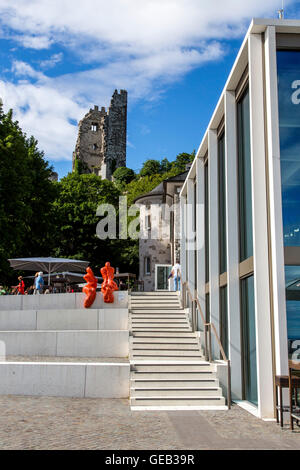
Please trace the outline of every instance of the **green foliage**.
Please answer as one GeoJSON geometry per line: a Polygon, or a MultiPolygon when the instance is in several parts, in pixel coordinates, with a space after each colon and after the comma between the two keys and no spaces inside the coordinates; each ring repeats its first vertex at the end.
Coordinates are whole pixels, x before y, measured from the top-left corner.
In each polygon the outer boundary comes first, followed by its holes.
{"type": "Polygon", "coordinates": [[[116,184],[121,188],[123,188],[132,181],[135,177],[135,173],[132,169],[125,167],[119,167],[119,168],[115,170],[113,174],[113,178],[116,184]]]}
{"type": "Polygon", "coordinates": [[[161,171],[161,164],[159,160],[149,159],[145,161],[142,168],[140,172],[140,176],[145,177],[150,176],[155,174],[159,174],[161,171]]]}
{"type": "Polygon", "coordinates": [[[12,279],[12,272],[7,261],[9,257],[28,256],[37,256],[47,249],[51,242],[52,220],[51,214],[52,204],[56,194],[56,188],[50,180],[52,169],[44,159],[43,153],[38,150],[37,141],[32,137],[28,138],[19,127],[18,122],[14,122],[12,110],[5,114],[0,104],[0,278],[12,279]]]}
{"type": "Polygon", "coordinates": [[[190,163],[194,160],[195,156],[195,152],[194,150],[191,154],[187,153],[181,153],[177,155],[176,159],[172,164],[172,168],[173,168],[180,173],[186,171],[186,165],[190,163]]]}
{"type": "Polygon", "coordinates": [[[54,245],[53,256],[82,259],[90,262],[95,271],[99,273],[99,268],[103,266],[106,261],[110,261],[112,265],[126,271],[131,267],[137,268],[136,241],[121,240],[99,239],[96,234],[96,228],[100,218],[96,215],[97,207],[102,204],[110,204],[114,206],[117,216],[120,192],[116,185],[112,182],[105,180],[94,174],[82,174],[70,173],[58,183],[58,196],[53,205],[56,229],[54,236],[54,245]]]}

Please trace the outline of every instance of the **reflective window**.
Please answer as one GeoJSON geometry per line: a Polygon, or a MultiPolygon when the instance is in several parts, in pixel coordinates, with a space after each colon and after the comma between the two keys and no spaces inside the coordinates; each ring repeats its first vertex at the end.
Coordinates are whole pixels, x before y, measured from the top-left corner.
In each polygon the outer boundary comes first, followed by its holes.
{"type": "Polygon", "coordinates": [[[228,359],[229,350],[228,343],[228,320],[227,299],[227,286],[225,286],[220,288],[220,332],[221,342],[225,353],[228,359]]]}
{"type": "Polygon", "coordinates": [[[244,383],[244,398],[248,401],[256,405],[258,404],[257,383],[257,369],[256,346],[256,328],[255,313],[254,290],[254,280],[253,276],[248,277],[248,278],[241,280],[241,301],[242,323],[243,347],[243,355],[244,365],[243,369],[244,383]]]}
{"type": "Polygon", "coordinates": [[[208,169],[208,165],[207,162],[204,168],[204,173],[205,195],[205,281],[209,283],[209,186],[208,169]]]}
{"type": "Polygon", "coordinates": [[[239,182],[239,201],[240,223],[240,260],[241,262],[250,257],[253,256],[253,244],[252,221],[252,210],[251,165],[250,129],[249,91],[247,90],[239,101],[237,110],[238,116],[238,160],[239,182]]]}
{"type": "MultiPolygon", "coordinates": [[[[281,174],[282,192],[283,230],[284,245],[288,247],[296,246],[300,246],[300,129],[300,51],[277,51],[278,81],[279,118],[281,174]]],[[[297,346],[300,336],[300,266],[285,266],[286,284],[286,298],[287,320],[289,352],[290,356],[297,346]]]]}
{"type": "Polygon", "coordinates": [[[283,226],[284,242],[285,246],[300,246],[300,138],[300,51],[277,51],[278,77],[279,118],[280,132],[280,150],[282,190],[283,220],[283,226]]]}
{"type": "Polygon", "coordinates": [[[291,356],[292,353],[300,347],[300,266],[285,266],[286,284],[286,297],[287,319],[288,337],[289,355],[291,356]]]}
{"type": "Polygon", "coordinates": [[[223,133],[218,143],[218,153],[219,185],[219,247],[220,251],[219,270],[220,274],[221,274],[227,271],[226,254],[227,254],[226,245],[226,193],[225,154],[225,134],[223,133]]]}

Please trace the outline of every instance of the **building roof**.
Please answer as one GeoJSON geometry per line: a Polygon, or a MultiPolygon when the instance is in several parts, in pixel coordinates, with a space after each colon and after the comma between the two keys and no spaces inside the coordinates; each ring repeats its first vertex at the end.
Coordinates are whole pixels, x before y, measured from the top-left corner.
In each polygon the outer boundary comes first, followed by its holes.
{"type": "Polygon", "coordinates": [[[173,182],[179,182],[183,183],[188,175],[188,171],[186,171],[179,174],[162,181],[162,182],[151,191],[145,194],[139,196],[133,201],[135,202],[139,200],[140,199],[151,197],[164,196],[166,192],[165,187],[166,189],[166,183],[173,182]]]}

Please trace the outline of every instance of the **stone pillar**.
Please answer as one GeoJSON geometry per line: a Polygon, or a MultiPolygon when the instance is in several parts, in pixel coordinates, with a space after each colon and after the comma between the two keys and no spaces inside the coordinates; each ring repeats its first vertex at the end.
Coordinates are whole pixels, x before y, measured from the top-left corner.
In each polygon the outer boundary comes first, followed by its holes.
{"type": "Polygon", "coordinates": [[[288,370],[287,324],[286,309],[285,280],[284,262],[282,206],[281,181],[279,129],[278,102],[277,64],[276,57],[276,35],[274,26],[269,26],[266,31],[265,36],[266,99],[268,159],[269,193],[270,221],[272,264],[273,298],[274,332],[276,372],[277,375],[288,375],[288,370]]]}
{"type": "MultiPolygon", "coordinates": [[[[208,155],[209,201],[209,274],[210,296],[210,309],[211,321],[215,326],[218,334],[220,330],[220,314],[219,291],[219,212],[218,189],[218,147],[217,130],[208,130],[208,155]]],[[[220,355],[220,351],[214,336],[212,335],[213,352],[214,358],[219,359],[220,355]]]]}
{"type": "Polygon", "coordinates": [[[237,165],[238,157],[237,153],[236,106],[235,92],[225,91],[225,161],[226,183],[226,228],[227,232],[226,236],[227,246],[227,280],[228,316],[229,350],[229,358],[231,362],[232,378],[232,394],[233,398],[242,400],[242,367],[241,344],[241,327],[240,304],[239,258],[239,225],[238,218],[239,208],[237,187],[238,189],[238,174],[237,165]]]}
{"type": "Polygon", "coordinates": [[[248,42],[249,64],[249,87],[250,109],[250,131],[251,149],[252,193],[253,233],[254,288],[255,295],[256,339],[257,357],[258,411],[260,418],[272,418],[274,414],[273,387],[272,352],[272,337],[270,303],[269,255],[268,238],[268,224],[266,174],[265,133],[264,85],[263,68],[263,49],[262,36],[258,34],[250,34],[248,42]]]}

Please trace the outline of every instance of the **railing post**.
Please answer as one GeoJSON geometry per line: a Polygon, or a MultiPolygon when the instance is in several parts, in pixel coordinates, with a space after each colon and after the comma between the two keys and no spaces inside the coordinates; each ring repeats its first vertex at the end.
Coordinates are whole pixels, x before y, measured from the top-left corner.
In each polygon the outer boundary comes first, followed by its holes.
{"type": "Polygon", "coordinates": [[[212,350],[211,335],[211,324],[208,324],[209,340],[209,362],[212,362],[212,350]]]}
{"type": "Polygon", "coordinates": [[[192,331],[195,332],[195,315],[196,303],[194,299],[192,301],[192,331]]]}
{"type": "Polygon", "coordinates": [[[228,360],[227,363],[228,370],[227,385],[227,403],[228,409],[231,409],[231,367],[230,360],[228,360]]]}
{"type": "Polygon", "coordinates": [[[182,297],[183,307],[185,310],[186,306],[186,284],[185,281],[182,285],[182,297]]]}
{"type": "Polygon", "coordinates": [[[208,361],[209,361],[208,347],[207,340],[208,329],[206,324],[204,324],[204,331],[205,347],[205,360],[208,361]]]}

